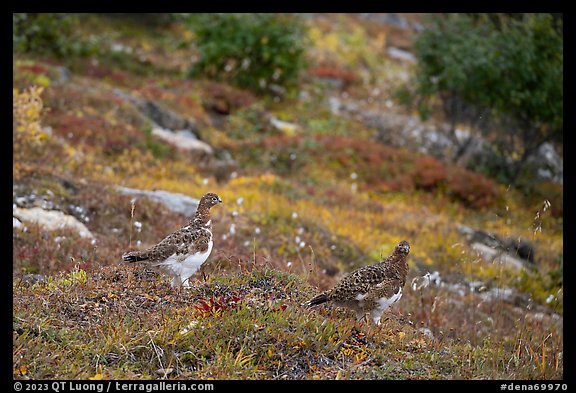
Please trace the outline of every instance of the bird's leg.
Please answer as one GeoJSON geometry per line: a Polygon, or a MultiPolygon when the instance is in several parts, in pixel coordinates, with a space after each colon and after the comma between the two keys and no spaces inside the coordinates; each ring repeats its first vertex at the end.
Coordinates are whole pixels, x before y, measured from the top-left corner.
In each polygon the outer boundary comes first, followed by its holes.
{"type": "Polygon", "coordinates": [[[356,311],[356,317],[355,326],[356,326],[360,329],[363,325],[363,324],[367,322],[367,314],[363,312],[359,311],[356,311]]]}
{"type": "Polygon", "coordinates": [[[381,325],[381,321],[380,321],[382,314],[383,313],[377,310],[373,310],[371,314],[372,318],[373,321],[376,326],[380,326],[381,325]]]}

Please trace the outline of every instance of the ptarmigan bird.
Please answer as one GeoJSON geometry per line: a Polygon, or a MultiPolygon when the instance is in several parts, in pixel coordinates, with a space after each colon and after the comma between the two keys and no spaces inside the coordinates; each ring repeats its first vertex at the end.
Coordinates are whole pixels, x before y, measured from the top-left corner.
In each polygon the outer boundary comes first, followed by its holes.
{"type": "Polygon", "coordinates": [[[213,246],[212,223],[210,212],[210,208],[222,202],[218,195],[211,193],[207,193],[201,199],[194,216],[187,225],[169,235],[156,245],[146,250],[128,252],[122,256],[123,260],[129,262],[143,261],[150,266],[155,267],[172,278],[171,287],[190,287],[189,279],[200,267],[206,260],[210,254],[213,246]]]}
{"type": "Polygon", "coordinates": [[[408,270],[407,257],[410,251],[410,244],[406,241],[401,241],[395,248],[391,255],[382,261],[376,264],[362,267],[350,273],[332,288],[316,296],[302,305],[309,307],[327,302],[332,302],[338,306],[346,307],[355,311],[358,321],[370,313],[372,319],[376,325],[380,325],[380,319],[382,315],[390,306],[401,298],[403,288],[405,284],[408,270]]]}

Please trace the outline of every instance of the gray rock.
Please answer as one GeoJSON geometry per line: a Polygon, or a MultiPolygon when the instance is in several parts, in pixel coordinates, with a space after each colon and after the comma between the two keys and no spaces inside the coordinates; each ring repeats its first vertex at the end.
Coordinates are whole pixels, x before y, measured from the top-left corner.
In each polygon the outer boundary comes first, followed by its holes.
{"type": "Polygon", "coordinates": [[[27,208],[14,207],[13,210],[13,216],[20,220],[35,223],[48,230],[56,230],[64,228],[70,228],[76,230],[81,237],[95,238],[89,230],[84,224],[79,221],[73,216],[65,214],[63,212],[56,210],[46,210],[39,207],[27,208]]]}
{"type": "Polygon", "coordinates": [[[479,243],[485,245],[494,249],[502,248],[503,243],[499,236],[495,234],[480,230],[475,230],[472,234],[467,240],[471,243],[479,243]]]}
{"type": "Polygon", "coordinates": [[[155,124],[162,128],[173,130],[190,130],[197,138],[198,131],[195,123],[191,120],[187,119],[158,103],[148,100],[137,100],[136,105],[141,112],[155,124]]]}
{"type": "Polygon", "coordinates": [[[70,81],[71,77],[71,73],[69,69],[63,66],[59,66],[61,67],[58,67],[58,83],[66,83],[70,81]]]}
{"type": "Polygon", "coordinates": [[[525,239],[518,237],[512,237],[502,238],[496,234],[480,230],[476,230],[472,228],[462,225],[457,225],[457,232],[464,236],[471,247],[483,255],[484,259],[491,262],[498,257],[502,258],[505,264],[518,267],[522,264],[523,267],[526,262],[534,263],[535,259],[535,249],[532,243],[525,239]]]}
{"type": "MultiPolygon", "coordinates": [[[[388,144],[393,146],[404,147],[426,154],[430,154],[443,160],[447,157],[451,157],[452,153],[455,149],[454,143],[447,137],[444,128],[424,123],[416,116],[387,112],[373,111],[359,111],[360,119],[367,127],[376,128],[377,132],[377,139],[383,143],[388,144]]],[[[348,105],[343,105],[341,109],[346,109],[348,105]]]]}
{"type": "MultiPolygon", "coordinates": [[[[547,307],[540,305],[534,304],[532,299],[528,294],[522,293],[513,288],[507,287],[492,287],[488,288],[485,283],[478,281],[468,281],[464,279],[457,279],[457,281],[449,281],[448,277],[441,279],[438,273],[438,279],[430,281],[431,286],[442,289],[456,295],[461,298],[468,295],[472,295],[480,300],[480,303],[487,302],[501,301],[512,304],[525,310],[529,310],[537,312],[542,312],[548,314],[555,315],[553,311],[547,307]]],[[[455,298],[447,298],[449,303],[459,306],[464,305],[461,301],[455,298]]],[[[414,282],[426,277],[427,274],[421,278],[417,277],[412,281],[414,282]]]]}
{"type": "MultiPolygon", "coordinates": [[[[117,88],[113,90],[114,94],[133,105],[146,119],[152,123],[153,129],[153,133],[169,139],[173,142],[184,141],[184,145],[190,145],[189,139],[199,141],[199,131],[195,122],[191,119],[187,118],[164,106],[151,100],[141,99],[117,88]],[[184,131],[187,140],[180,138],[183,135],[177,135],[175,139],[169,136],[169,132],[175,134],[179,131],[184,131]]],[[[212,152],[212,148],[202,141],[203,145],[202,150],[212,152]]]]}
{"type": "Polygon", "coordinates": [[[517,296],[517,292],[512,288],[506,287],[502,288],[494,287],[482,292],[478,293],[478,296],[482,299],[486,301],[491,301],[500,300],[513,303],[517,296]]]}
{"type": "Polygon", "coordinates": [[[151,134],[180,150],[191,152],[195,152],[208,155],[212,155],[214,153],[212,147],[206,143],[199,140],[196,137],[190,130],[180,130],[175,132],[159,127],[154,127],[151,134]]]}
{"type": "Polygon", "coordinates": [[[518,257],[531,263],[535,263],[534,257],[535,253],[535,249],[532,243],[524,239],[520,238],[507,238],[504,243],[504,247],[507,252],[512,254],[518,257]]]}
{"type": "Polygon", "coordinates": [[[511,267],[518,270],[522,270],[526,268],[524,261],[500,250],[491,247],[481,243],[472,243],[471,248],[478,253],[479,256],[487,262],[501,264],[508,267],[511,267]]]}
{"type": "Polygon", "coordinates": [[[160,190],[151,191],[134,189],[125,187],[117,187],[117,190],[121,193],[138,197],[145,197],[156,201],[162,204],[167,208],[175,212],[189,217],[193,216],[198,206],[199,200],[180,193],[176,193],[160,190]]]}
{"type": "Polygon", "coordinates": [[[146,100],[135,97],[119,89],[114,89],[114,93],[124,100],[131,103],[140,113],[145,118],[152,124],[152,135],[175,147],[180,150],[194,153],[198,153],[204,156],[214,156],[214,149],[208,144],[200,140],[199,135],[199,130],[194,120],[187,118],[160,104],[150,100],[146,100]]]}
{"type": "Polygon", "coordinates": [[[563,160],[556,151],[555,147],[550,143],[543,143],[537,151],[529,160],[532,164],[538,166],[537,172],[538,176],[544,179],[552,181],[563,185],[563,160]]]}
{"type": "Polygon", "coordinates": [[[381,24],[386,25],[395,26],[401,28],[408,28],[409,26],[408,22],[404,18],[399,15],[395,13],[359,13],[358,15],[362,18],[368,20],[381,24]]]}
{"type": "Polygon", "coordinates": [[[31,274],[27,274],[23,275],[22,279],[33,284],[41,282],[47,282],[48,280],[49,279],[45,276],[41,274],[35,274],[29,273],[31,274]]]}
{"type": "Polygon", "coordinates": [[[389,47],[387,50],[387,54],[392,58],[412,63],[415,63],[417,59],[415,55],[408,51],[393,47],[389,47]]]}
{"type": "Polygon", "coordinates": [[[425,30],[426,30],[425,26],[422,24],[418,22],[414,22],[413,21],[412,26],[413,31],[420,33],[421,32],[425,30]]]}
{"type": "MultiPolygon", "coordinates": [[[[341,116],[352,117],[361,122],[367,127],[376,129],[376,139],[380,142],[397,147],[403,147],[436,157],[443,162],[450,162],[459,155],[457,163],[462,166],[477,162],[483,162],[493,156],[493,150],[489,141],[478,134],[466,129],[457,128],[451,136],[450,131],[450,124],[443,123],[424,122],[417,116],[378,110],[363,110],[366,103],[360,100],[346,100],[333,97],[325,102],[332,114],[341,116]],[[463,152],[459,151],[464,148],[463,152]]],[[[543,179],[558,183],[563,185],[563,160],[551,143],[544,143],[527,161],[528,169],[532,170],[536,179],[543,179]]],[[[388,48],[388,54],[408,61],[412,60],[411,53],[395,48],[388,48]]],[[[507,159],[508,165],[513,163],[512,159],[507,159]]]]}

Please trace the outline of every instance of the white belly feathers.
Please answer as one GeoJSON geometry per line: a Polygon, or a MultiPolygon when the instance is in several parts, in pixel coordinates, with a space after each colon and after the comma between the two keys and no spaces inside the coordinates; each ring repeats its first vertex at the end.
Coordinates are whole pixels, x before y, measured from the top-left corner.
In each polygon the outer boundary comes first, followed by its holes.
{"type": "Polygon", "coordinates": [[[208,249],[203,252],[197,252],[193,254],[173,254],[165,260],[156,264],[160,268],[168,272],[178,281],[182,283],[186,286],[188,286],[187,279],[197,272],[201,266],[208,258],[213,248],[213,242],[211,239],[208,243],[208,249]]]}

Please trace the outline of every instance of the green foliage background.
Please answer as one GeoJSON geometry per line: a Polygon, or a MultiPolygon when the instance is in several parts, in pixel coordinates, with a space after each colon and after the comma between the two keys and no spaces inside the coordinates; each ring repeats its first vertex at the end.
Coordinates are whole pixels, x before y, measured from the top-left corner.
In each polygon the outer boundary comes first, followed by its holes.
{"type": "Polygon", "coordinates": [[[267,92],[271,84],[286,88],[294,87],[297,83],[299,75],[304,66],[305,32],[304,24],[297,16],[282,14],[219,14],[190,14],[187,18],[188,25],[196,35],[196,44],[200,54],[200,59],[192,68],[192,76],[203,75],[212,78],[230,82],[238,86],[258,92],[267,92]]]}
{"type": "Polygon", "coordinates": [[[429,20],[429,28],[419,35],[415,43],[418,60],[418,71],[415,76],[422,117],[428,117],[435,97],[440,97],[446,116],[457,122],[476,123],[480,113],[489,113],[493,121],[481,131],[488,131],[498,126],[503,132],[495,136],[497,149],[494,153],[500,165],[503,157],[511,156],[514,151],[519,152],[519,163],[508,175],[508,180],[514,180],[527,157],[545,141],[561,141],[563,132],[563,44],[562,19],[549,14],[525,14],[512,16],[501,14],[450,14],[446,15],[433,15],[429,20]],[[520,149],[510,138],[521,139],[520,149]]]}

